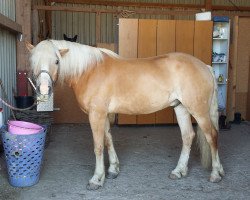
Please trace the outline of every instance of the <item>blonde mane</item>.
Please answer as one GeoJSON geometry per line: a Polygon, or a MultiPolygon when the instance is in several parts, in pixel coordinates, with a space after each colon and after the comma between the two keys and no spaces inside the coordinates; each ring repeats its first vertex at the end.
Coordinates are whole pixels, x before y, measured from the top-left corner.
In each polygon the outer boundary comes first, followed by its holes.
{"type": "Polygon", "coordinates": [[[103,62],[104,58],[104,53],[114,58],[120,57],[115,53],[107,49],[93,47],[77,43],[67,41],[63,40],[45,40],[38,44],[35,49],[36,49],[37,54],[31,57],[31,60],[33,64],[33,70],[39,70],[39,66],[41,59],[48,58],[56,55],[52,52],[55,52],[58,58],[59,58],[60,66],[59,78],[62,82],[66,77],[78,77],[88,69],[88,68],[96,66],[99,63],[103,62]],[[66,55],[62,58],[59,53],[59,49],[69,49],[66,55]],[[39,55],[39,58],[36,56],[39,55]]]}
{"type": "Polygon", "coordinates": [[[60,67],[60,79],[64,80],[66,76],[75,77],[79,76],[80,75],[89,68],[97,65],[97,64],[102,62],[104,58],[103,53],[105,53],[112,57],[119,57],[117,54],[107,49],[93,47],[77,43],[65,41],[63,40],[60,41],[56,40],[50,40],[54,46],[58,49],[69,49],[69,51],[65,57],[65,58],[61,59],[60,67]]]}

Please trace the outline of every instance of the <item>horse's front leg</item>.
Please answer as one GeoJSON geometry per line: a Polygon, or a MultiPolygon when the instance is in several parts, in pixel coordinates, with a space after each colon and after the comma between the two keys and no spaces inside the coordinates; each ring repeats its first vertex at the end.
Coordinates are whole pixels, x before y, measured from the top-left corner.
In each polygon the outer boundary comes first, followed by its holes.
{"type": "Polygon", "coordinates": [[[107,147],[109,158],[109,163],[110,165],[108,171],[107,178],[113,179],[117,177],[119,173],[119,162],[113,143],[111,133],[110,127],[110,123],[109,118],[107,118],[105,126],[105,144],[107,147]]]}
{"type": "Polygon", "coordinates": [[[103,111],[98,111],[94,110],[89,113],[89,119],[92,131],[94,143],[94,151],[96,158],[96,164],[95,171],[93,176],[89,181],[87,188],[89,190],[96,190],[101,187],[103,186],[105,177],[104,158],[104,153],[103,155],[104,147],[104,136],[105,126],[107,115],[107,113],[103,111]]]}

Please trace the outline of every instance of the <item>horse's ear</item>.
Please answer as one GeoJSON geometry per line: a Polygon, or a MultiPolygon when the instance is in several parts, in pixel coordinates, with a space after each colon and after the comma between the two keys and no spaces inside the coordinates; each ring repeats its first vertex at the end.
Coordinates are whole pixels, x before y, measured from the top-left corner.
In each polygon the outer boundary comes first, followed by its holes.
{"type": "Polygon", "coordinates": [[[25,44],[26,44],[26,48],[31,52],[31,51],[34,47],[32,44],[26,41],[25,44]]]}
{"type": "Polygon", "coordinates": [[[59,51],[62,58],[69,50],[70,49],[61,49],[59,51]]]}

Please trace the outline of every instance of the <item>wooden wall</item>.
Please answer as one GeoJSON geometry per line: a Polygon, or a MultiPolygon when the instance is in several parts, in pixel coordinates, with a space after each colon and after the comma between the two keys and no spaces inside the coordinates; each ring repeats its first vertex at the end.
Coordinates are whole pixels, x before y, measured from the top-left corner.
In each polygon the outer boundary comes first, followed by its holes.
{"type": "MultiPolygon", "coordinates": [[[[246,120],[250,121],[250,62],[249,60],[249,65],[248,70],[249,68],[248,77],[248,90],[247,101],[246,116],[246,120]]],[[[250,57],[249,55],[249,59],[250,61],[250,57]]]]}
{"type": "MultiPolygon", "coordinates": [[[[138,53],[138,48],[137,44],[138,38],[138,19],[132,19],[128,20],[120,20],[119,23],[119,54],[124,57],[131,58],[135,58],[138,56],[137,51],[138,53]]],[[[138,118],[134,115],[127,115],[119,114],[118,117],[118,122],[121,124],[136,124],[136,118],[138,118]]]]}
{"type": "Polygon", "coordinates": [[[17,70],[28,70],[30,69],[29,62],[29,53],[25,45],[25,42],[31,42],[31,29],[32,31],[31,24],[31,1],[29,0],[16,0],[16,22],[20,24],[22,27],[22,41],[17,40],[16,46],[17,48],[17,70]]]}
{"type": "Polygon", "coordinates": [[[82,111],[80,109],[77,102],[72,89],[65,83],[64,85],[56,85],[55,89],[54,90],[54,106],[56,109],[53,113],[54,123],[88,123],[88,116],[82,111]]]}
{"type": "MultiPolygon", "coordinates": [[[[138,48],[138,58],[142,58],[156,56],[157,52],[157,20],[151,20],[141,19],[143,20],[139,20],[138,29],[138,42],[137,40],[138,48]]],[[[153,114],[141,115],[137,116],[137,124],[154,124],[155,122],[155,113],[151,113],[153,114]]]]}
{"type": "MultiPolygon", "coordinates": [[[[176,51],[176,44],[175,46],[176,36],[175,32],[176,28],[176,24],[175,20],[160,20],[158,21],[157,34],[157,55],[161,55],[167,53],[176,51]]],[[[169,123],[174,121],[174,113],[172,108],[167,108],[160,111],[156,112],[156,117],[155,122],[156,124],[160,124],[169,123]]]]}
{"type": "Polygon", "coordinates": [[[249,80],[250,74],[249,76],[250,68],[249,70],[250,60],[250,33],[249,35],[250,29],[250,18],[244,17],[239,17],[234,26],[236,26],[238,30],[237,34],[237,38],[235,38],[235,44],[236,52],[234,56],[236,56],[236,65],[233,67],[236,67],[236,83],[235,104],[235,111],[241,113],[243,119],[250,120],[250,86],[249,80]]]}
{"type": "MultiPolygon", "coordinates": [[[[159,55],[175,51],[187,53],[195,56],[211,66],[212,42],[212,29],[213,23],[210,21],[203,21],[177,20],[163,20],[133,19],[119,19],[119,54],[122,56],[132,58],[140,58],[159,55]]],[[[146,115],[131,116],[118,114],[118,124],[157,124],[176,123],[176,119],[172,108],[167,108],[158,112],[146,115]]]]}

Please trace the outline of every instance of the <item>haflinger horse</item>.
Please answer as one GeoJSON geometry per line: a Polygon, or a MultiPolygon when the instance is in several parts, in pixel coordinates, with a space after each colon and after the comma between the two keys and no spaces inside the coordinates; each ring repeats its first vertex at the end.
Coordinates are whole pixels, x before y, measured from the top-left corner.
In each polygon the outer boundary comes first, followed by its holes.
{"type": "Polygon", "coordinates": [[[81,110],[88,114],[94,142],[94,151],[96,158],[96,164],[94,174],[87,185],[87,189],[94,190],[104,185],[105,178],[104,155],[104,146],[108,148],[109,164],[107,178],[116,178],[119,173],[119,161],[112,140],[108,115],[112,113],[133,114],[131,115],[147,114],[155,112],[170,106],[174,107],[181,133],[183,144],[181,154],[178,163],[176,167],[169,176],[172,179],[178,179],[187,175],[188,171],[188,162],[192,141],[195,135],[191,121],[191,115],[194,117],[198,125],[197,132],[201,154],[202,164],[207,167],[212,166],[212,170],[210,178],[210,182],[218,182],[224,174],[223,168],[220,162],[217,145],[218,129],[218,117],[217,86],[215,78],[213,74],[212,68],[193,56],[182,53],[171,53],[161,56],[139,59],[131,59],[123,58],[111,51],[106,49],[92,47],[66,41],[50,40],[40,42],[36,47],[26,42],[26,45],[30,52],[30,63],[34,74],[37,75],[37,88],[39,99],[46,100],[53,82],[58,78],[63,82],[67,82],[73,89],[81,110]]]}

